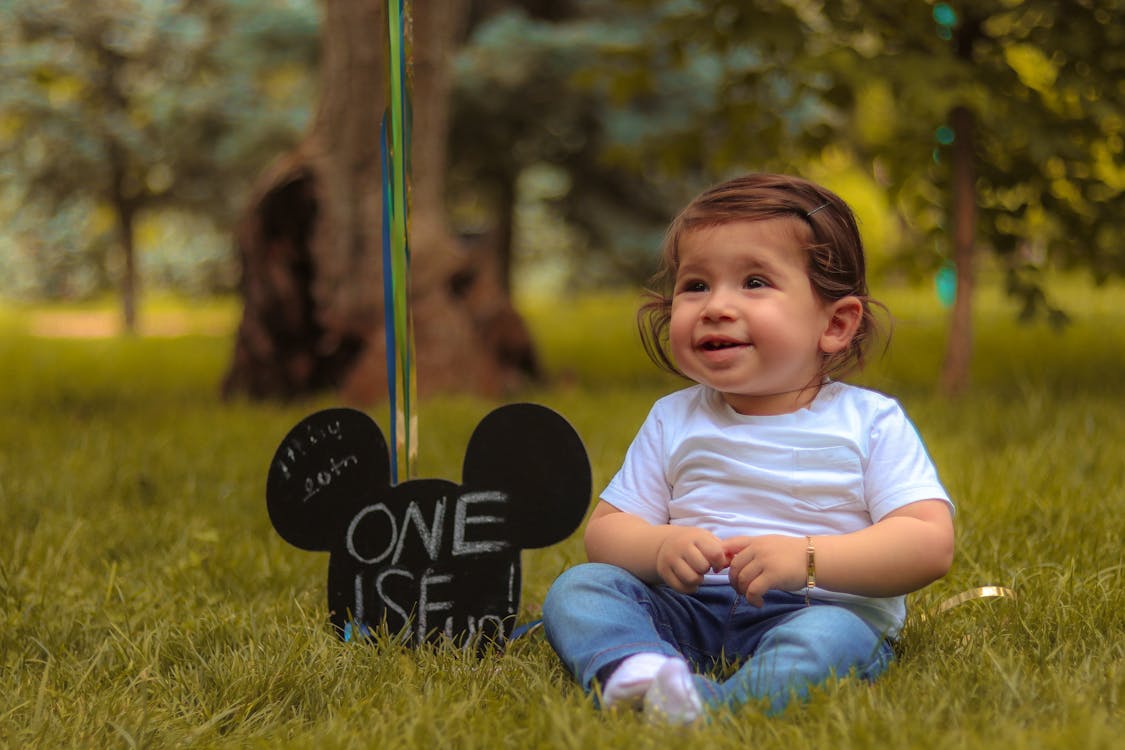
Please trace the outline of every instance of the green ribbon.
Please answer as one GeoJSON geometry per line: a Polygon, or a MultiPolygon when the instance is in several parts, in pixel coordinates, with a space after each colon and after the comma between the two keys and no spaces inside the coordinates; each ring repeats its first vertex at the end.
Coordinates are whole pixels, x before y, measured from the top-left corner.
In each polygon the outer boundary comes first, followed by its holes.
{"type": "Polygon", "coordinates": [[[414,342],[409,289],[410,252],[409,239],[410,110],[404,14],[406,0],[386,0],[387,33],[387,104],[382,127],[384,312],[387,373],[391,428],[392,483],[411,479],[417,452],[417,417],[414,411],[417,399],[416,376],[414,370],[414,342]]]}

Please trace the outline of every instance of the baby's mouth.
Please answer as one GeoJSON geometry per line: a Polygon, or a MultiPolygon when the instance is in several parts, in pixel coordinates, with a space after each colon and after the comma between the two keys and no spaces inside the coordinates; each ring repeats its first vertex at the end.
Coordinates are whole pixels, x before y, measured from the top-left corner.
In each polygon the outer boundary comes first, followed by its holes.
{"type": "Polygon", "coordinates": [[[722,340],[710,339],[702,342],[700,348],[709,351],[717,351],[725,349],[748,346],[748,344],[743,342],[730,340],[722,340]]]}

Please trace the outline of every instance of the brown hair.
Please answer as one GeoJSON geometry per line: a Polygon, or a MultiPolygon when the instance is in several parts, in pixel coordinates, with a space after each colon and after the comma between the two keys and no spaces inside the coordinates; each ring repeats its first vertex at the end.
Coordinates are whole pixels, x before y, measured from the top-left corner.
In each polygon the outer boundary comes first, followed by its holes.
{"type": "Polygon", "coordinates": [[[668,339],[673,287],[679,264],[680,244],[684,235],[700,229],[729,223],[789,217],[803,223],[810,231],[798,234],[809,237],[804,249],[807,256],[807,272],[815,294],[828,303],[850,296],[856,296],[862,304],[863,315],[856,333],[848,347],[837,353],[824,356],[820,373],[823,377],[839,378],[862,368],[866,360],[867,350],[879,327],[870,307],[886,308],[868,296],[864,251],[854,214],[845,202],[834,193],[807,180],[787,175],[754,173],[732,179],[706,190],[690,202],[670,224],[662,244],[660,266],[647,291],[647,300],[638,311],[638,326],[646,353],[661,368],[682,376],[670,353],[668,339]]]}

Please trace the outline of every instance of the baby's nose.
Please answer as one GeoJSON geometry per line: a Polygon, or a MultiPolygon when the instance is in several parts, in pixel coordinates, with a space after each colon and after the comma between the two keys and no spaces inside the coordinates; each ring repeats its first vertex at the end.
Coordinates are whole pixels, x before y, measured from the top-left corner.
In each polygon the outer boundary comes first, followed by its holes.
{"type": "Polygon", "coordinates": [[[717,290],[708,295],[708,299],[702,310],[702,318],[709,320],[715,320],[732,317],[734,308],[731,294],[725,291],[717,290]]]}

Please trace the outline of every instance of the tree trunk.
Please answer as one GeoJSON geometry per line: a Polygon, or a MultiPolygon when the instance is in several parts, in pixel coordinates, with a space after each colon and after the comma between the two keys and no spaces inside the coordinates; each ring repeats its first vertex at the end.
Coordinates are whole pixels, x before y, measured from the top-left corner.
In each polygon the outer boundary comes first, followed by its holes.
{"type": "Polygon", "coordinates": [[[956,293],[953,306],[949,336],[941,378],[941,387],[946,394],[956,396],[968,388],[972,350],[972,302],[975,285],[974,242],[976,223],[976,206],[974,156],[974,120],[972,111],[960,105],[952,110],[950,118],[954,134],[953,163],[953,200],[954,260],[956,272],[956,293]]]}
{"type": "Polygon", "coordinates": [[[119,149],[111,144],[109,151],[112,172],[111,199],[115,216],[118,241],[122,256],[122,267],[120,272],[119,287],[121,296],[123,332],[129,336],[137,332],[138,276],[136,265],[135,234],[135,210],[133,205],[125,195],[125,158],[119,149]]]}
{"type": "Polygon", "coordinates": [[[123,261],[121,284],[123,327],[125,333],[131,335],[136,333],[138,328],[138,275],[136,266],[135,229],[132,210],[126,207],[120,207],[118,213],[119,230],[123,261]]]}
{"type": "MultiPolygon", "coordinates": [[[[109,167],[108,193],[115,217],[119,245],[122,256],[122,265],[119,286],[121,296],[123,332],[128,335],[136,334],[138,326],[137,312],[139,280],[136,264],[135,222],[138,206],[135,196],[131,194],[128,176],[129,166],[129,157],[114,135],[107,134],[104,141],[105,157],[109,167]]],[[[121,55],[105,47],[98,47],[101,96],[109,103],[112,112],[121,114],[128,112],[128,102],[119,80],[123,62],[121,55]]]]}
{"type": "Polygon", "coordinates": [[[513,253],[514,230],[516,217],[517,191],[517,175],[508,171],[499,183],[498,210],[496,234],[496,244],[500,281],[505,292],[510,293],[514,260],[513,253]]]}
{"type": "MultiPolygon", "coordinates": [[[[325,389],[336,389],[345,400],[366,405],[386,397],[382,270],[380,126],[385,106],[385,0],[326,0],[322,37],[321,94],[313,124],[300,145],[265,173],[238,230],[237,241],[243,263],[242,291],[245,304],[231,367],[223,384],[224,393],[263,398],[293,397],[325,389]]],[[[411,287],[418,386],[421,395],[450,389],[497,396],[539,374],[529,333],[497,280],[495,259],[475,255],[457,245],[446,226],[444,183],[452,47],[465,15],[465,0],[419,0],[413,8],[413,99],[411,225],[411,287]]]]}

